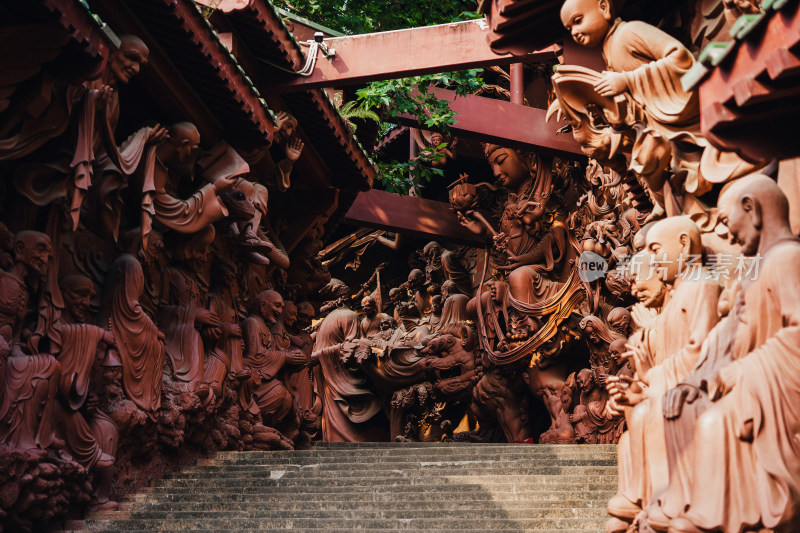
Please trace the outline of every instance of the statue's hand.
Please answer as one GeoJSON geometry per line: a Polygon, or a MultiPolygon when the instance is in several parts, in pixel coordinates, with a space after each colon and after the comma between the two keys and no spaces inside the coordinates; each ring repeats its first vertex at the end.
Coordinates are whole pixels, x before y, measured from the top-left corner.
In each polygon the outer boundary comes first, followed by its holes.
{"type": "Polygon", "coordinates": [[[242,333],[241,328],[239,324],[231,323],[227,323],[223,325],[223,329],[226,335],[232,337],[241,337],[242,333]]]}
{"type": "Polygon", "coordinates": [[[510,271],[515,269],[526,264],[521,256],[512,255],[508,257],[509,264],[504,265],[496,267],[499,270],[510,271]]]}
{"type": "Polygon", "coordinates": [[[218,195],[234,187],[239,177],[222,177],[217,179],[213,183],[215,192],[218,195]]]}
{"type": "Polygon", "coordinates": [[[692,404],[699,396],[699,390],[695,387],[685,383],[681,383],[674,388],[668,391],[664,396],[662,401],[662,405],[664,417],[668,420],[672,420],[680,417],[682,410],[684,404],[692,404]]]}
{"type": "Polygon", "coordinates": [[[304,143],[300,139],[296,138],[289,143],[288,142],[285,149],[286,157],[287,159],[293,162],[298,160],[301,154],[304,147],[304,143]]]}
{"type": "Polygon", "coordinates": [[[741,374],[741,369],[736,363],[732,363],[719,370],[716,381],[717,391],[715,396],[720,397],[727,395],[734,387],[741,374]]]}
{"type": "Polygon", "coordinates": [[[112,96],[114,89],[107,85],[103,85],[97,89],[96,88],[97,96],[95,101],[95,105],[97,110],[101,110],[105,109],[112,96]]]}
{"type": "Polygon", "coordinates": [[[281,111],[275,114],[275,122],[276,130],[280,128],[285,120],[288,119],[289,115],[286,111],[281,111]]]}
{"type": "Polygon", "coordinates": [[[459,223],[473,233],[480,235],[483,231],[482,225],[476,219],[472,218],[473,210],[468,210],[463,212],[460,211],[456,211],[459,223]]]}
{"type": "Polygon", "coordinates": [[[213,327],[219,327],[220,321],[218,315],[214,312],[203,308],[199,308],[196,313],[195,319],[197,323],[208,326],[213,327]]]}
{"type": "Polygon", "coordinates": [[[85,406],[87,413],[92,413],[96,412],[99,406],[99,399],[96,393],[92,392],[89,392],[86,399],[85,406]]]}
{"type": "Polygon", "coordinates": [[[606,376],[606,388],[617,406],[634,406],[640,403],[644,400],[644,390],[639,382],[623,376],[606,376]]]}
{"type": "Polygon", "coordinates": [[[109,345],[116,346],[115,337],[112,331],[108,330],[104,330],[103,337],[103,341],[104,343],[109,345]]]}
{"type": "Polygon", "coordinates": [[[287,363],[294,365],[302,366],[307,365],[308,361],[304,353],[297,349],[286,352],[286,359],[287,363]]]}
{"type": "Polygon", "coordinates": [[[203,339],[207,342],[212,343],[216,343],[222,336],[222,331],[220,327],[208,327],[203,329],[202,334],[203,339]]]}
{"type": "Polygon", "coordinates": [[[168,131],[166,127],[159,125],[161,124],[156,124],[149,134],[146,143],[149,144],[157,144],[169,138],[168,131]]]}
{"type": "Polygon", "coordinates": [[[608,71],[604,71],[601,75],[601,79],[594,87],[596,91],[600,96],[611,97],[618,95],[628,90],[628,85],[625,74],[608,71]]]}

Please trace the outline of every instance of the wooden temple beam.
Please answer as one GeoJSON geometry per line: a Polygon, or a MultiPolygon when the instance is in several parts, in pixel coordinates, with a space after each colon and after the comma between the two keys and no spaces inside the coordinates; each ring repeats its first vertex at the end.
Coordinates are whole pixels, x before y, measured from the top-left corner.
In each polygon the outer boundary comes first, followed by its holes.
{"type": "Polygon", "coordinates": [[[122,2],[108,2],[100,5],[102,18],[119,34],[129,34],[138,36],[145,41],[150,51],[147,67],[142,68],[138,78],[151,94],[158,94],[160,102],[172,121],[176,122],[188,120],[198,128],[203,146],[212,146],[223,140],[223,127],[214,115],[181,74],[172,61],[168,52],[163,49],[157,40],[136,17],[134,11],[122,2]]]}
{"type": "Polygon", "coordinates": [[[273,91],[284,92],[294,90],[351,85],[386,79],[392,79],[439,72],[453,71],[497,65],[555,59],[557,50],[553,47],[518,57],[507,54],[500,55],[491,51],[486,43],[488,28],[483,19],[448,24],[326,39],[324,41],[328,48],[337,50],[335,56],[328,59],[319,54],[312,76],[297,78],[273,87],[273,91]]]}
{"type": "MultiPolygon", "coordinates": [[[[545,122],[546,110],[540,109],[475,95],[459,96],[453,91],[442,89],[433,89],[434,95],[451,103],[450,108],[458,113],[455,124],[449,127],[454,134],[494,143],[511,148],[539,151],[551,155],[561,155],[584,158],[579,146],[570,133],[555,134],[562,124],[555,121],[545,122]]],[[[401,115],[394,120],[400,124],[415,127],[425,127],[410,115],[401,115]]]]}
{"type": "Polygon", "coordinates": [[[86,5],[75,0],[43,0],[43,5],[53,13],[58,15],[59,21],[63,27],[69,31],[72,38],[82,46],[85,51],[97,64],[97,74],[102,69],[104,60],[109,56],[111,48],[114,44],[102,25],[94,18],[86,5]]]}
{"type": "Polygon", "coordinates": [[[345,221],[353,224],[426,238],[475,246],[483,246],[483,240],[459,224],[457,216],[446,203],[410,196],[404,196],[374,189],[359,193],[356,199],[345,216],[345,221]]]}

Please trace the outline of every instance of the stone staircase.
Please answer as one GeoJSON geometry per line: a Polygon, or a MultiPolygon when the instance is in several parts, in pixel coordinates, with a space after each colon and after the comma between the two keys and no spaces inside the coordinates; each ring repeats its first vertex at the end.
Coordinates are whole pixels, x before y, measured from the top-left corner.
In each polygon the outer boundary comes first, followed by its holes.
{"type": "Polygon", "coordinates": [[[503,444],[381,443],[347,444],[323,443],[308,451],[282,452],[223,452],[157,482],[121,503],[118,511],[95,513],[84,520],[67,524],[71,531],[256,531],[279,530],[304,531],[377,531],[400,530],[435,531],[511,531],[584,533],[605,531],[606,503],[615,492],[617,478],[615,445],[515,445],[503,444]]]}

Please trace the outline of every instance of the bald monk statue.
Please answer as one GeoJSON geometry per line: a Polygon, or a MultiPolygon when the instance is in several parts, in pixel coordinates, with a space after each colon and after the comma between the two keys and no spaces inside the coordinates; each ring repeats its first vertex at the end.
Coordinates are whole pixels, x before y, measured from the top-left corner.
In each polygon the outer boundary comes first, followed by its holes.
{"type": "Polygon", "coordinates": [[[258,295],[253,304],[253,313],[243,321],[242,327],[244,342],[244,365],[251,370],[251,379],[243,385],[247,399],[252,399],[258,407],[266,425],[276,428],[291,440],[297,435],[298,419],[292,395],[279,378],[286,365],[304,366],[311,361],[302,350],[290,345],[285,349],[281,349],[277,338],[272,331],[282,316],[285,301],[277,291],[265,290],[258,295]]]}
{"type": "Polygon", "coordinates": [[[239,177],[249,172],[249,166],[231,150],[220,158],[221,166],[211,176],[214,181],[203,185],[193,195],[186,199],[176,197],[177,183],[172,175],[188,162],[191,155],[198,149],[200,142],[200,135],[194,124],[187,122],[179,122],[170,127],[168,137],[150,150],[143,170],[142,199],[142,223],[143,247],[147,247],[147,238],[154,219],[164,227],[182,233],[195,233],[228,215],[227,208],[218,195],[232,188],[239,177]]]}
{"type": "Polygon", "coordinates": [[[661,507],[670,518],[669,531],[684,533],[714,530],[734,531],[767,529],[796,532],[800,526],[800,381],[800,257],[800,243],[790,229],[787,199],[774,180],[762,175],[752,175],[736,182],[720,196],[718,208],[734,242],[740,242],[744,256],[756,256],[759,263],[758,275],[744,278],[737,301],[726,319],[715,328],[703,345],[703,356],[689,376],[664,398],[667,443],[671,460],[670,490],[661,507]]]}
{"type": "MultiPolygon", "coordinates": [[[[703,249],[699,228],[689,217],[669,217],[656,223],[647,233],[644,253],[658,265],[655,271],[666,288],[662,312],[647,323],[640,317],[644,327],[628,339],[632,352],[628,354],[636,373],[636,387],[626,387],[627,380],[614,376],[607,377],[609,392],[617,405],[627,405],[626,414],[628,430],[619,445],[619,491],[609,502],[608,511],[613,517],[606,528],[610,531],[623,531],[651,500],[666,491],[668,476],[661,411],[661,397],[689,373],[698,359],[702,342],[718,320],[717,305],[721,287],[702,264],[691,264],[691,258],[701,258],[703,249]]],[[[640,310],[635,309],[635,316],[641,315],[640,310]]]]}
{"type": "Polygon", "coordinates": [[[61,373],[61,364],[49,354],[38,353],[30,338],[25,339],[23,333],[30,308],[31,295],[26,282],[35,278],[44,279],[52,252],[51,239],[45,234],[33,231],[21,231],[14,236],[13,252],[14,258],[10,270],[0,270],[0,381],[0,442],[18,450],[31,450],[36,454],[45,455],[44,450],[52,445],[63,449],[64,441],[56,437],[53,409],[61,373]]]}

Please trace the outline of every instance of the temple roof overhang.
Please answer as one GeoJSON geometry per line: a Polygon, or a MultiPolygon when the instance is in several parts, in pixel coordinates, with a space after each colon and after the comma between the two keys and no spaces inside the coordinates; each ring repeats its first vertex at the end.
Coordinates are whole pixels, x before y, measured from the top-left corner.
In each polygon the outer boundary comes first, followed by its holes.
{"type": "Polygon", "coordinates": [[[250,0],[245,8],[218,15],[211,21],[230,30],[235,36],[234,52],[243,57],[256,85],[265,95],[272,108],[286,110],[298,120],[299,126],[311,143],[318,160],[318,166],[326,167],[329,185],[343,189],[366,190],[372,187],[374,172],[371,161],[325,91],[318,89],[305,90],[289,95],[278,95],[271,89],[281,82],[299,77],[296,73],[306,63],[306,57],[301,46],[286,26],[277,10],[267,0],[250,0]]]}
{"type": "Polygon", "coordinates": [[[800,5],[796,2],[766,0],[762,5],[763,13],[742,16],[731,29],[731,41],[710,43],[701,53],[697,65],[682,80],[686,89],[699,89],[701,112],[701,127],[706,138],[720,149],[735,152],[746,159],[754,161],[800,156],[800,147],[796,140],[796,125],[800,118],[800,27],[800,5]]]}

